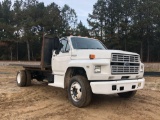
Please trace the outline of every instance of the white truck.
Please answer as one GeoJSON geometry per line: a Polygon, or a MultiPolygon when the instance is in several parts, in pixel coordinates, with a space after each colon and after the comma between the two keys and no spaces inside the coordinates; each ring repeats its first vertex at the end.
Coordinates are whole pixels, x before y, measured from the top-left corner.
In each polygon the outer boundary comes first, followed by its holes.
{"type": "Polygon", "coordinates": [[[91,38],[75,36],[64,37],[60,39],[57,37],[49,37],[45,36],[43,40],[42,48],[41,61],[41,65],[23,65],[24,69],[17,72],[17,85],[21,87],[27,86],[31,85],[31,80],[36,79],[39,81],[48,80],[48,85],[62,88],[67,90],[69,99],[72,104],[77,107],[85,107],[90,103],[92,98],[92,94],[106,94],[104,95],[113,94],[117,94],[121,97],[125,98],[129,98],[135,95],[136,91],[144,87],[145,80],[143,76],[144,72],[144,65],[145,64],[141,63],[139,54],[135,53],[118,50],[109,50],[98,40],[91,38]]]}

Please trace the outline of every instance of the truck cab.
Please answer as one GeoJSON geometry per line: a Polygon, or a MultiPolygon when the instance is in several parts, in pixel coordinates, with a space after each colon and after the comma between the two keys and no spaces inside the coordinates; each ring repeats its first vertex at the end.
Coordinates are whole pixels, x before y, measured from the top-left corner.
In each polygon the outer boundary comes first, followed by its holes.
{"type": "MultiPolygon", "coordinates": [[[[81,107],[87,106],[91,102],[92,94],[118,94],[120,97],[127,98],[131,97],[135,95],[136,91],[142,89],[144,86],[145,80],[143,76],[144,72],[144,64],[141,62],[139,54],[131,52],[124,51],[118,50],[110,50],[105,47],[99,40],[92,38],[83,37],[77,36],[71,36],[67,37],[59,38],[59,43],[57,49],[52,49],[51,54],[51,75],[52,80],[47,84],[50,86],[60,87],[66,89],[68,93],[68,97],[71,102],[74,106],[81,107]]],[[[43,77],[47,79],[47,76],[43,77]]],[[[33,73],[32,71],[29,73],[33,73]]]]}

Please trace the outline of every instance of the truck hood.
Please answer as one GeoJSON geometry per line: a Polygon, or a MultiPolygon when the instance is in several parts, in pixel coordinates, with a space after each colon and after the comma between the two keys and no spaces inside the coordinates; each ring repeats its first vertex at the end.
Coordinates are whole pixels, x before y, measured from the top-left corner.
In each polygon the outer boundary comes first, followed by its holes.
{"type": "Polygon", "coordinates": [[[73,50],[72,52],[71,59],[89,59],[89,55],[92,54],[96,55],[95,56],[95,59],[110,59],[111,58],[111,54],[114,53],[128,54],[135,55],[139,55],[136,53],[130,52],[119,50],[96,50],[98,49],[94,50],[96,49],[90,50],[86,50],[80,49],[82,50],[73,50]]]}

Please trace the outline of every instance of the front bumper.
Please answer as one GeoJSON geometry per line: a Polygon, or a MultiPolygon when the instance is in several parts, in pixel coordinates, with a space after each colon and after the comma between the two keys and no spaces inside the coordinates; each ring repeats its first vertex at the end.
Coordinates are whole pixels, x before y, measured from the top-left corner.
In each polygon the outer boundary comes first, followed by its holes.
{"type": "Polygon", "coordinates": [[[133,91],[138,90],[143,88],[145,83],[145,79],[143,77],[142,79],[126,80],[109,81],[99,82],[101,81],[97,82],[90,82],[91,88],[93,93],[96,94],[112,94],[125,92],[129,91],[133,91]]]}

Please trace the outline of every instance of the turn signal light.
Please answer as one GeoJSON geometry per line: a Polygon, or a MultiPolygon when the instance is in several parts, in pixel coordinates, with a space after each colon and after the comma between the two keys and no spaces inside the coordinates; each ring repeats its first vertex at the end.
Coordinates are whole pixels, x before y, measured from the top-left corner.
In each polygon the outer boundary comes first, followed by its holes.
{"type": "Polygon", "coordinates": [[[89,57],[90,59],[94,59],[95,57],[95,55],[94,54],[90,54],[89,57]]]}

